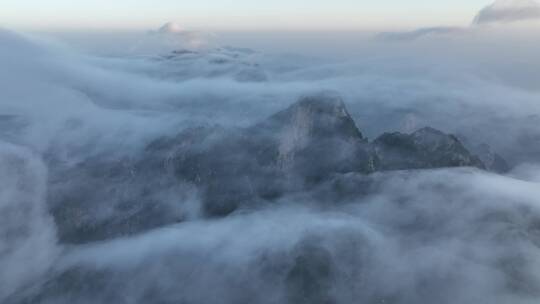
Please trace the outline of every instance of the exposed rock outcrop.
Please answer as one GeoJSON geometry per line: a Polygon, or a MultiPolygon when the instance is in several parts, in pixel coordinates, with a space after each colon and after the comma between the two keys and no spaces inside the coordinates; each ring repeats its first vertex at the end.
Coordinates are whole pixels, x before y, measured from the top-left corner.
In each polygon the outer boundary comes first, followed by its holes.
{"type": "Polygon", "coordinates": [[[504,161],[499,157],[484,157],[488,165],[468,150],[456,137],[431,128],[424,128],[410,134],[386,133],[370,143],[357,127],[341,98],[331,92],[302,98],[288,108],[249,128],[227,129],[215,125],[188,129],[173,137],[156,139],[136,158],[123,160],[100,158],[89,159],[75,166],[57,166],[52,172],[48,201],[58,226],[61,242],[82,243],[128,235],[184,220],[190,216],[184,205],[200,200],[204,216],[224,216],[242,208],[253,208],[278,201],[284,196],[296,193],[314,193],[323,188],[334,187],[344,193],[320,199],[338,200],[366,192],[358,187],[369,189],[369,179],[359,177],[378,171],[470,166],[486,169],[497,169],[504,161]],[[185,194],[194,192],[200,194],[196,199],[185,194]]]}
{"type": "Polygon", "coordinates": [[[463,145],[455,136],[446,134],[433,128],[426,127],[409,134],[397,133],[387,133],[382,135],[373,142],[380,161],[380,170],[387,170],[420,169],[446,167],[452,167],[471,166],[484,169],[485,167],[481,160],[466,149],[463,145]]]}

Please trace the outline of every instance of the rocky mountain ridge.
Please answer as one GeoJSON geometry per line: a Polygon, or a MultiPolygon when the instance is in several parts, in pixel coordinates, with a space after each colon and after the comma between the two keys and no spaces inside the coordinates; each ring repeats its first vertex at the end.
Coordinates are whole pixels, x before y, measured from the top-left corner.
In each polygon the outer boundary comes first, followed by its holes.
{"type": "Polygon", "coordinates": [[[245,129],[225,129],[218,126],[203,126],[184,130],[174,137],[158,139],[148,145],[139,158],[108,161],[88,159],[74,167],[52,170],[48,201],[57,224],[61,241],[69,243],[84,243],[128,235],[185,220],[190,216],[184,207],[185,201],[200,200],[202,210],[194,211],[210,217],[225,216],[240,209],[253,208],[277,202],[284,196],[302,192],[313,192],[338,178],[343,183],[351,173],[362,175],[367,183],[359,182],[355,188],[365,188],[369,183],[369,174],[380,171],[425,169],[447,167],[466,167],[489,168],[482,161],[465,147],[457,137],[431,128],[423,128],[410,134],[386,133],[370,142],[363,136],[340,97],[330,92],[304,97],[286,109],[273,115],[266,120],[245,129]],[[185,193],[192,193],[194,187],[199,198],[186,197],[185,193]],[[67,177],[71,183],[62,183],[67,177]]]}

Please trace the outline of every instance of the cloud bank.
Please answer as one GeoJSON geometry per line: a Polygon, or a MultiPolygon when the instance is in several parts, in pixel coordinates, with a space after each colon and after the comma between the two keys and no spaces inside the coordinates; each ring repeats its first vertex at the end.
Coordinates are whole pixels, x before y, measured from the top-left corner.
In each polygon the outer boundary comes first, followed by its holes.
{"type": "MultiPolygon", "coordinates": [[[[324,41],[316,46],[328,57],[265,53],[242,48],[226,47],[137,55],[127,51],[121,56],[110,57],[82,54],[10,32],[0,32],[0,94],[0,214],[7,215],[0,223],[1,302],[6,303],[347,303],[362,302],[409,303],[536,303],[540,292],[539,226],[540,220],[538,184],[540,154],[538,70],[537,54],[540,48],[534,32],[517,35],[479,31],[439,36],[435,45],[430,35],[403,45],[365,39],[347,59],[336,55],[340,50],[324,41]],[[256,125],[295,102],[299,96],[325,89],[336,91],[343,98],[363,135],[370,138],[395,130],[406,132],[430,125],[475,143],[486,143],[508,160],[513,171],[500,175],[470,168],[387,172],[368,175],[354,173],[338,174],[312,189],[301,189],[275,200],[272,204],[253,204],[222,218],[206,218],[201,212],[201,196],[195,184],[170,183],[171,166],[145,158],[149,144],[157,145],[195,128],[214,128],[222,131],[256,125]],[[64,220],[88,233],[103,223],[120,233],[79,244],[82,235],[67,237],[59,230],[64,220]],[[138,232],[131,227],[159,216],[169,216],[167,227],[150,223],[138,232]],[[131,162],[143,158],[143,170],[132,172],[131,162]],[[86,208],[70,208],[82,202],[86,208]]],[[[223,149],[216,157],[235,161],[239,155],[223,149]]],[[[257,185],[257,181],[230,178],[234,181],[257,185]]],[[[200,140],[188,136],[188,143],[200,140]]]]}
{"type": "Polygon", "coordinates": [[[424,36],[435,35],[456,34],[464,31],[464,28],[454,27],[429,27],[427,28],[421,28],[416,30],[405,32],[386,32],[378,34],[377,38],[384,41],[408,41],[413,40],[424,37],[424,36]]]}
{"type": "Polygon", "coordinates": [[[482,9],[476,16],[472,24],[480,25],[494,23],[508,23],[521,21],[540,20],[540,4],[534,0],[499,0],[494,3],[482,9]]]}

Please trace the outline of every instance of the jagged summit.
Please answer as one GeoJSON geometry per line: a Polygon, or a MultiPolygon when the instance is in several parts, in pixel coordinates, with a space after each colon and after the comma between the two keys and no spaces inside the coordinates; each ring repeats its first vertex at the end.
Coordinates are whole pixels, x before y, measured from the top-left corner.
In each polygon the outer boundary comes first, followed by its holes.
{"type": "Polygon", "coordinates": [[[346,111],[346,107],[344,102],[341,96],[334,92],[329,91],[325,91],[313,95],[309,95],[301,97],[292,107],[310,107],[315,108],[319,111],[328,113],[332,113],[343,114],[342,111],[346,111]]]}
{"type": "Polygon", "coordinates": [[[302,97],[295,103],[288,108],[272,116],[265,124],[277,128],[281,128],[292,133],[297,136],[301,135],[315,137],[322,137],[335,136],[346,139],[359,140],[363,139],[363,136],[350,115],[343,100],[338,94],[331,92],[323,92],[321,93],[302,97]]]}
{"type": "Polygon", "coordinates": [[[368,172],[373,171],[371,152],[367,142],[357,127],[353,119],[348,112],[344,102],[338,94],[331,92],[322,92],[316,94],[303,97],[283,111],[279,112],[255,127],[251,134],[257,136],[262,133],[262,138],[268,138],[267,142],[272,146],[266,150],[277,150],[277,166],[283,169],[299,172],[303,175],[316,178],[334,172],[349,172],[353,171],[368,172]]]}
{"type": "Polygon", "coordinates": [[[461,146],[461,144],[455,136],[446,134],[439,130],[435,129],[431,127],[424,127],[412,133],[411,135],[413,139],[416,144],[433,150],[440,149],[449,148],[453,146],[461,146]]]}
{"type": "Polygon", "coordinates": [[[454,135],[448,134],[430,127],[424,127],[410,134],[405,134],[397,132],[393,133],[386,133],[377,138],[373,143],[380,162],[380,170],[386,170],[413,169],[466,166],[476,167],[485,169],[485,166],[479,158],[471,153],[454,135]]]}

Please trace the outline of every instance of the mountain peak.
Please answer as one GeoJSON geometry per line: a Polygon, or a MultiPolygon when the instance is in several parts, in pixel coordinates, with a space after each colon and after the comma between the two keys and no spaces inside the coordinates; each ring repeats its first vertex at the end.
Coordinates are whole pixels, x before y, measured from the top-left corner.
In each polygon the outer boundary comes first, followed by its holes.
{"type": "Polygon", "coordinates": [[[159,33],[166,34],[176,34],[185,32],[185,30],[179,23],[173,22],[167,22],[167,23],[160,27],[158,31],[159,33]]]}
{"type": "Polygon", "coordinates": [[[338,94],[331,92],[322,92],[317,94],[305,96],[299,99],[299,101],[292,106],[294,107],[309,108],[319,113],[324,113],[335,114],[339,116],[347,116],[347,110],[344,102],[342,98],[338,94]]]}
{"type": "Polygon", "coordinates": [[[263,123],[256,126],[254,131],[265,136],[269,136],[277,150],[277,163],[279,168],[290,168],[294,167],[305,176],[318,176],[322,172],[339,172],[349,170],[367,171],[371,170],[368,164],[370,155],[367,146],[367,141],[363,137],[349,113],[342,98],[333,92],[323,92],[316,94],[302,97],[286,109],[272,116],[263,123]]]}
{"type": "Polygon", "coordinates": [[[349,113],[343,100],[339,95],[331,92],[324,92],[316,94],[302,97],[295,103],[285,110],[274,115],[268,120],[272,125],[298,135],[302,134],[307,137],[315,138],[328,137],[340,137],[346,139],[363,139],[363,137],[349,113]]]}

